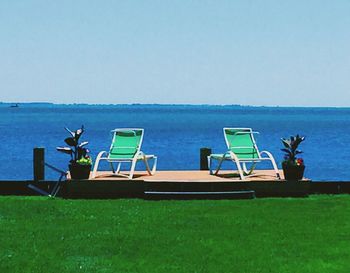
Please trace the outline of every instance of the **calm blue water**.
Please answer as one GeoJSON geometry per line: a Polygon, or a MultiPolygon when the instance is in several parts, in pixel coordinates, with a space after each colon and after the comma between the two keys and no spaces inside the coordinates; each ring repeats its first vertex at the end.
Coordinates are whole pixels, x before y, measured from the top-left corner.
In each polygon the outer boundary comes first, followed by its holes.
{"type": "MultiPolygon", "coordinates": [[[[297,133],[306,136],[306,141],[300,147],[304,152],[303,157],[307,166],[306,171],[306,176],[314,180],[350,180],[350,109],[322,108],[245,107],[235,106],[180,106],[140,105],[106,105],[102,106],[82,105],[45,105],[23,104],[18,108],[11,108],[6,104],[0,104],[0,179],[32,179],[32,147],[46,147],[46,161],[60,168],[65,169],[68,161],[68,156],[56,152],[55,147],[64,145],[63,139],[68,136],[64,127],[75,129],[84,123],[86,131],[82,139],[90,142],[89,147],[94,158],[100,150],[108,150],[110,143],[110,130],[115,128],[132,127],[138,127],[146,129],[142,151],[158,155],[158,169],[162,170],[187,169],[199,169],[199,148],[204,147],[211,147],[214,152],[220,153],[226,150],[222,131],[222,127],[250,127],[261,133],[257,137],[258,147],[262,150],[268,150],[272,152],[279,165],[283,157],[280,138],[289,136],[297,133]]],[[[51,171],[47,170],[46,178],[56,179],[57,175],[51,171]]]]}

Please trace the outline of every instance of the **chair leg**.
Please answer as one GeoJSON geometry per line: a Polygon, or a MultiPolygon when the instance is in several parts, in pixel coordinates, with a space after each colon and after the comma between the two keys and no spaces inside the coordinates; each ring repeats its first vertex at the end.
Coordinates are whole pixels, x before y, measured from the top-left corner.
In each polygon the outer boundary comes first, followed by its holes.
{"type": "Polygon", "coordinates": [[[220,160],[220,161],[214,173],[214,175],[217,175],[220,169],[222,164],[225,159],[225,154],[220,160]]]}
{"type": "Polygon", "coordinates": [[[230,152],[231,159],[233,163],[235,163],[240,176],[241,180],[244,180],[245,179],[244,174],[242,168],[240,164],[240,162],[237,156],[232,152],[230,152]]]}
{"type": "Polygon", "coordinates": [[[265,154],[267,155],[271,162],[274,170],[275,172],[276,178],[281,179],[277,165],[274,158],[270,152],[266,151],[262,151],[260,154],[266,153],[265,154]]]}
{"type": "Polygon", "coordinates": [[[103,151],[99,153],[96,159],[93,170],[91,178],[93,179],[97,176],[96,175],[98,168],[100,160],[104,153],[105,153],[107,152],[103,151]]]}
{"type": "Polygon", "coordinates": [[[115,170],[112,162],[110,162],[111,169],[113,173],[114,174],[115,174],[115,170]]]}
{"type": "Polygon", "coordinates": [[[154,174],[156,170],[157,161],[157,157],[154,157],[154,162],[152,168],[152,170],[150,169],[148,161],[146,157],[144,157],[143,160],[146,167],[146,171],[147,171],[149,175],[154,175],[154,174]]]}
{"type": "MultiPolygon", "coordinates": [[[[229,153],[231,157],[232,162],[235,164],[236,164],[237,169],[239,173],[241,180],[243,180],[245,179],[242,167],[241,168],[240,162],[237,156],[231,151],[229,153]]],[[[221,158],[218,166],[214,174],[217,175],[219,171],[224,160],[225,160],[226,154],[224,154],[222,158],[221,158]]]]}
{"type": "Polygon", "coordinates": [[[248,170],[246,166],[246,163],[244,162],[242,163],[244,174],[247,175],[251,175],[255,169],[256,165],[255,161],[253,164],[252,162],[252,165],[249,171],[248,170]]]}
{"type": "Polygon", "coordinates": [[[134,174],[135,169],[137,161],[137,158],[134,158],[132,161],[130,172],[129,176],[127,177],[130,179],[132,179],[134,174]]]}
{"type": "Polygon", "coordinates": [[[146,170],[150,176],[151,174],[152,176],[151,171],[146,157],[143,158],[144,165],[145,164],[146,170]]]}
{"type": "Polygon", "coordinates": [[[245,177],[241,166],[239,161],[234,161],[234,162],[236,165],[240,176],[241,180],[245,180],[245,177]]]}
{"type": "Polygon", "coordinates": [[[157,156],[155,156],[154,159],[153,166],[151,171],[151,175],[154,175],[156,171],[157,163],[157,156]]]}
{"type": "Polygon", "coordinates": [[[119,162],[117,168],[116,173],[120,173],[121,163],[122,162],[119,162]]]}
{"type": "Polygon", "coordinates": [[[276,163],[273,157],[272,156],[271,162],[273,166],[276,176],[276,178],[281,179],[279,171],[276,163]]]}
{"type": "Polygon", "coordinates": [[[96,178],[96,174],[98,169],[99,161],[99,159],[96,159],[93,170],[91,177],[92,179],[96,178]]]}
{"type": "Polygon", "coordinates": [[[246,164],[244,161],[242,164],[242,168],[245,173],[248,173],[247,166],[246,168],[246,164]]]}
{"type": "Polygon", "coordinates": [[[209,170],[209,174],[212,175],[213,174],[212,169],[212,163],[211,156],[207,156],[208,166],[209,170]]]}

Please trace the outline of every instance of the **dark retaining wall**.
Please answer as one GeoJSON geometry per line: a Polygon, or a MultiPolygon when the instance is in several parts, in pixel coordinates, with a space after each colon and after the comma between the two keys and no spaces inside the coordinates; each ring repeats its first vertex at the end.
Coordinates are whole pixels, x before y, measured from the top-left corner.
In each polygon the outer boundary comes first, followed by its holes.
{"type": "MultiPolygon", "coordinates": [[[[287,181],[231,182],[155,182],[133,181],[109,181],[107,180],[95,182],[87,180],[72,180],[67,182],[61,182],[61,188],[57,196],[68,198],[105,198],[109,199],[114,198],[144,198],[144,191],[163,192],[204,192],[255,191],[255,197],[267,197],[306,196],[310,194],[350,194],[350,182],[311,182],[287,181]]],[[[51,192],[57,181],[0,181],[0,195],[37,195],[39,194],[27,186],[31,184],[47,192],[51,192]]]]}
{"type": "Polygon", "coordinates": [[[336,181],[338,182],[330,181],[326,181],[322,182],[314,182],[310,183],[310,188],[309,192],[315,194],[342,194],[346,193],[349,194],[350,192],[350,181],[336,181]]]}

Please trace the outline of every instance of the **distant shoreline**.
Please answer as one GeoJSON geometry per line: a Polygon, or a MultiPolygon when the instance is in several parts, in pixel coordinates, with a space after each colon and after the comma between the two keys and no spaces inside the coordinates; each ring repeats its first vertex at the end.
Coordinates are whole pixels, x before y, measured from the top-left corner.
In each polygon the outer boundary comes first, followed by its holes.
{"type": "Polygon", "coordinates": [[[139,106],[144,107],[150,107],[154,106],[161,107],[204,107],[223,107],[228,108],[230,107],[237,108],[284,108],[319,109],[350,109],[350,106],[346,107],[347,106],[296,106],[274,105],[251,105],[229,104],[181,104],[153,103],[154,104],[146,103],[145,104],[139,103],[129,103],[113,104],[95,103],[97,104],[91,103],[64,103],[42,102],[0,102],[0,106],[10,106],[15,104],[21,106],[26,106],[24,105],[33,106],[98,106],[107,106],[114,107],[112,106],[131,107],[135,107],[139,106]]]}

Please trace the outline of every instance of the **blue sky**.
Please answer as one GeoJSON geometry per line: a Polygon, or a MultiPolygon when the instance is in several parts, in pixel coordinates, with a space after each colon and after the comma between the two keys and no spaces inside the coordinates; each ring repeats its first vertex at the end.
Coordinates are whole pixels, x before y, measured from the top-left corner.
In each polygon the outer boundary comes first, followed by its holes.
{"type": "Polygon", "coordinates": [[[0,101],[47,101],[59,103],[170,103],[319,106],[350,106],[350,1],[345,0],[327,1],[233,1],[180,0],[134,1],[95,1],[1,0],[0,8],[0,101]]]}

